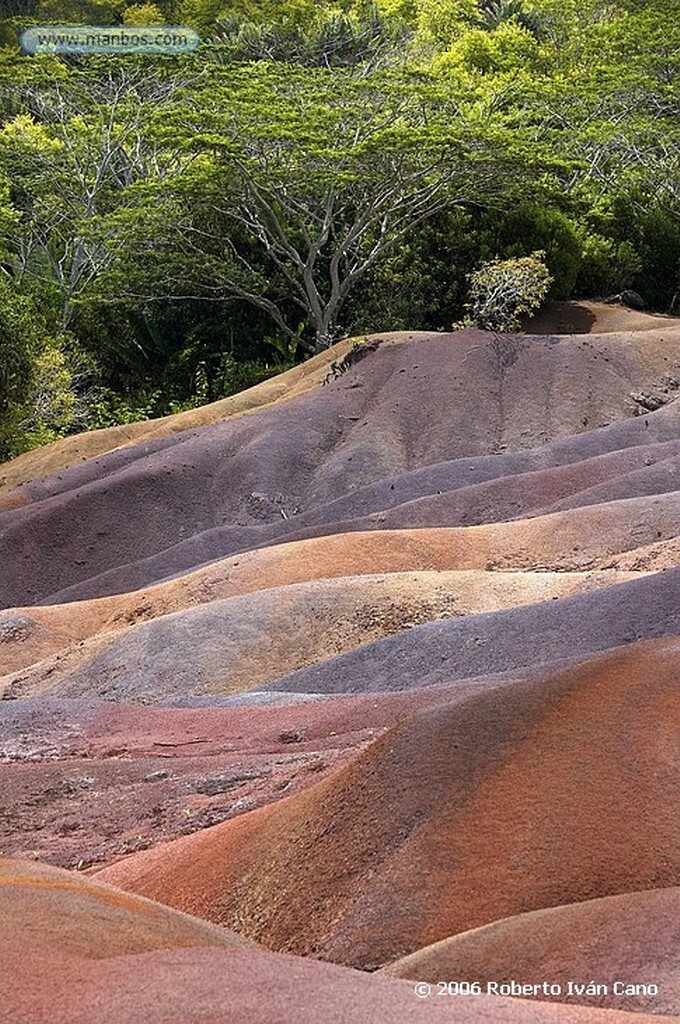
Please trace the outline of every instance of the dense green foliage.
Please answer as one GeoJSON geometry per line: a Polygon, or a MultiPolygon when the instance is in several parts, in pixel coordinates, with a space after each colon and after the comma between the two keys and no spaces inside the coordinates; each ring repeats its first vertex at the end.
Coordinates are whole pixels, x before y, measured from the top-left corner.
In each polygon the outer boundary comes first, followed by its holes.
{"type": "Polygon", "coordinates": [[[0,34],[0,458],[68,432],[200,404],[251,385],[347,334],[405,328],[442,328],[465,315],[469,276],[486,264],[544,254],[553,298],[596,297],[634,287],[653,309],[677,311],[680,288],[680,0],[341,0],[337,3],[300,0],[4,0],[11,7],[0,34]],[[204,44],[190,56],[23,56],[16,41],[23,26],[43,24],[186,24],[200,31],[204,44]]]}
{"type": "Polygon", "coordinates": [[[68,354],[68,339],[51,334],[47,323],[30,298],[16,293],[4,279],[0,278],[0,453],[17,454],[23,450],[54,440],[78,425],[80,412],[77,392],[74,383],[74,358],[68,354]]]}

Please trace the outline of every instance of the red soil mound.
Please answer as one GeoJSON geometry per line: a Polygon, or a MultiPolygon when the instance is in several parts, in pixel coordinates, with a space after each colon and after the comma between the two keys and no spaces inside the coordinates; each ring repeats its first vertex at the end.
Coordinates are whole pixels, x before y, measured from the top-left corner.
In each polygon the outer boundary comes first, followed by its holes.
{"type": "Polygon", "coordinates": [[[637,890],[678,884],[680,863],[675,833],[677,780],[671,752],[678,708],[679,642],[665,639],[616,651],[549,678],[479,694],[460,705],[423,712],[385,733],[346,768],[296,796],[201,833],[131,857],[97,876],[232,928],[271,947],[372,969],[438,940],[501,918],[541,908],[637,890]]]}
{"type": "Polygon", "coordinates": [[[680,602],[678,469],[680,456],[680,322],[587,304],[544,312],[538,335],[497,338],[477,331],[382,336],[322,389],[329,362],[349,350],[347,343],[245,394],[177,417],[70,438],[0,468],[0,613],[0,696],[63,693],[82,697],[0,700],[0,850],[45,857],[71,867],[111,863],[99,876],[122,883],[127,892],[36,865],[0,860],[0,1024],[290,1024],[472,1022],[495,1024],[626,1024],[621,1008],[672,1012],[679,1004],[671,960],[680,868],[676,808],[680,602]],[[303,953],[350,965],[457,977],[474,968],[484,980],[608,981],[611,972],[662,985],[662,998],[648,1003],[613,993],[597,1007],[488,998],[416,998],[412,984],[239,945],[236,933],[278,951],[303,953]],[[190,707],[105,706],[91,696],[145,703],[167,699],[190,707]],[[213,921],[198,920],[129,893],[152,896],[213,921]]]}
{"type": "MultiPolygon", "coordinates": [[[[680,1013],[680,975],[678,958],[680,939],[680,888],[637,892],[538,911],[499,921],[434,944],[382,969],[382,973],[394,977],[428,981],[435,984],[441,978],[477,981],[485,991],[488,982],[518,982],[522,984],[542,979],[558,984],[562,990],[554,999],[584,1005],[615,1006],[635,1012],[643,1009],[651,1013],[680,1013]],[[659,991],[655,994],[641,993],[615,996],[614,988],[621,989],[623,985],[652,983],[659,991]],[[570,990],[569,981],[585,986],[591,978],[608,989],[592,996],[570,990]]],[[[541,993],[542,1000],[552,996],[541,993]]]]}
{"type": "MultiPolygon", "coordinates": [[[[286,1024],[294,1014],[309,1024],[437,1024],[446,1022],[528,1024],[628,1024],[628,1014],[595,1013],[587,1018],[575,1007],[537,1006],[526,1001],[484,997],[439,1001],[417,998],[411,984],[374,977],[334,966],[250,949],[247,943],[223,929],[105,885],[54,868],[5,858],[0,860],[0,955],[3,967],[0,977],[0,1024],[121,1024],[286,1024]]],[[[642,1014],[629,1024],[651,1024],[652,1019],[642,1014]]]]}
{"type": "Polygon", "coordinates": [[[281,706],[259,705],[257,695],[243,695],[243,706],[174,708],[117,705],[101,702],[33,698],[29,700],[0,701],[0,790],[4,807],[0,822],[0,850],[15,856],[40,858],[63,867],[102,865],[118,859],[122,854],[168,841],[237,816],[313,785],[355,756],[387,726],[406,719],[416,710],[461,701],[482,686],[511,685],[510,680],[487,679],[403,693],[293,702],[281,706]]]}

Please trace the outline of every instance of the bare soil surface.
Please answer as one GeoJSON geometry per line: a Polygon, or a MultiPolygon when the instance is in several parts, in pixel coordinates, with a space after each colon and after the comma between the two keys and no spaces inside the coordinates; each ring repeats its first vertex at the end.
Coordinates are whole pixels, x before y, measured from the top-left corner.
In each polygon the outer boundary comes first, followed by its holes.
{"type": "Polygon", "coordinates": [[[437,983],[440,978],[455,978],[480,984],[485,989],[488,983],[517,981],[525,985],[538,976],[551,978],[562,989],[558,994],[540,992],[541,1000],[577,1002],[581,1005],[608,1007],[615,984],[625,978],[653,978],[661,994],[630,993],[620,1000],[621,1008],[634,1012],[671,1013],[680,1001],[679,949],[680,931],[680,888],[636,892],[542,910],[501,920],[443,941],[419,951],[382,969],[383,975],[437,983]],[[573,979],[597,978],[598,991],[588,995],[588,980],[577,982],[579,990],[574,991],[573,979]]]}
{"type": "Polygon", "coordinates": [[[519,334],[405,332],[371,336],[365,346],[348,341],[249,391],[190,413],[65,439],[0,468],[0,1023],[289,1024],[292,1015],[311,1024],[449,1021],[519,1024],[635,1024],[680,1020],[675,927],[680,869],[677,823],[680,625],[680,320],[593,302],[550,304],[519,334]],[[475,975],[482,982],[512,980],[657,982],[659,993],[535,994],[536,999],[435,995],[435,980],[475,975]],[[432,983],[432,997],[417,998],[416,980],[432,983]]]}
{"type": "Polygon", "coordinates": [[[545,303],[540,311],[525,321],[523,328],[525,332],[533,334],[577,334],[635,332],[664,328],[675,329],[680,323],[680,318],[644,311],[635,310],[618,303],[609,303],[585,300],[575,301],[556,301],[552,300],[545,303]]]}
{"type": "Polygon", "coordinates": [[[4,568],[0,601],[5,607],[35,604],[94,579],[96,592],[78,596],[100,596],[112,590],[96,577],[116,569],[118,591],[140,586],[137,565],[147,563],[146,584],[185,569],[189,551],[192,564],[254,546],[247,533],[238,540],[238,530],[283,523],[377,481],[441,462],[524,450],[632,418],[644,408],[633,396],[661,404],[652,411],[675,423],[680,372],[678,349],[680,329],[624,335],[566,336],[561,339],[513,335],[498,348],[497,339],[477,331],[425,336],[380,346],[337,379],[288,401],[194,430],[122,447],[21,487],[22,505],[0,512],[0,556],[4,568]],[[148,564],[148,560],[166,554],[165,566],[148,564]],[[40,553],[49,548],[56,556],[45,562],[40,553]],[[221,538],[222,528],[237,532],[221,538]]]}

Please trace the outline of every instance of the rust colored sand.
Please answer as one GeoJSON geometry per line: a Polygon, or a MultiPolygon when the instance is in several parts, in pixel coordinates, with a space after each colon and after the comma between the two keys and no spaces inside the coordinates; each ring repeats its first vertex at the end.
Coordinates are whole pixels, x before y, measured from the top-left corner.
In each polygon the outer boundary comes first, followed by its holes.
{"type": "Polygon", "coordinates": [[[38,857],[59,866],[75,868],[110,863],[126,853],[168,841],[240,815],[311,786],[356,755],[386,727],[410,717],[417,709],[462,701],[481,686],[512,685],[512,678],[504,680],[494,678],[397,694],[296,702],[282,706],[258,705],[256,695],[243,707],[166,708],[47,698],[0,702],[0,790],[4,815],[0,820],[0,850],[15,856],[38,857]]]}
{"type": "Polygon", "coordinates": [[[161,848],[137,854],[101,872],[98,877],[223,924],[274,949],[293,951],[372,969],[445,937],[518,913],[635,890],[673,885],[680,881],[675,804],[678,780],[672,753],[677,724],[680,640],[662,640],[618,650],[550,678],[480,694],[460,705],[424,711],[385,733],[347,767],[297,796],[161,848]]]}
{"type": "Polygon", "coordinates": [[[23,957],[46,957],[55,956],[96,960],[167,949],[195,947],[241,947],[249,945],[245,940],[223,929],[144,899],[57,868],[0,856],[0,918],[3,923],[0,933],[0,957],[4,965],[6,956],[12,952],[23,957]]]}

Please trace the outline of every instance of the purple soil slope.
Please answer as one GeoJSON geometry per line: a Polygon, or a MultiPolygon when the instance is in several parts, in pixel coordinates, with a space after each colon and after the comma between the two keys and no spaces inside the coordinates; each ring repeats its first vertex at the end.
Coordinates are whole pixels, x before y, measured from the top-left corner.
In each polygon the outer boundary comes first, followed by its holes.
{"type": "MultiPolygon", "coordinates": [[[[0,514],[0,554],[5,570],[0,602],[4,607],[33,603],[122,565],[152,557],[209,530],[277,523],[285,516],[322,505],[363,486],[426,465],[509,449],[513,452],[630,417],[637,408],[630,391],[658,388],[673,366],[678,344],[671,333],[583,338],[511,337],[512,361],[500,361],[494,339],[478,331],[429,336],[379,347],[337,380],[289,402],[183,434],[118,449],[23,487],[12,508],[0,514]],[[59,557],[38,569],[35,558],[48,544],[59,557]],[[476,395],[474,416],[470,415],[469,394],[476,395]],[[569,378],[573,386],[566,390],[560,382],[569,378]]],[[[193,546],[193,565],[216,555],[207,541],[193,546]]]]}
{"type": "Polygon", "coordinates": [[[568,508],[576,508],[633,497],[676,491],[680,477],[680,441],[656,446],[641,446],[552,469],[530,472],[417,499],[372,515],[382,529],[422,526],[458,526],[494,522],[544,514],[568,508]]]}
{"type": "MultiPolygon", "coordinates": [[[[458,556],[439,563],[441,568],[525,568],[588,569],[607,557],[642,546],[675,539],[680,531],[680,505],[677,491],[643,498],[634,497],[523,520],[447,529],[462,531],[452,536],[458,556]]],[[[292,545],[307,541],[311,550],[315,540],[324,560],[332,565],[335,559],[329,547],[336,541],[347,553],[363,541],[359,534],[369,531],[377,535],[376,544],[390,545],[397,530],[381,530],[380,518],[372,516],[328,526],[311,527],[255,548],[229,557],[232,565],[238,565],[244,555],[253,558],[253,551],[266,551],[266,559],[287,559],[292,552],[292,545]]],[[[87,585],[70,588],[49,598],[50,604],[82,600],[94,594],[144,587],[149,577],[163,580],[178,578],[181,571],[169,571],[178,550],[174,549],[164,555],[91,579],[87,585]]],[[[371,571],[381,571],[432,568],[431,564],[414,564],[403,558],[398,564],[371,566],[371,571]]],[[[318,571],[321,576],[346,575],[362,571],[346,556],[342,571],[318,571]]],[[[195,554],[193,543],[189,543],[181,556],[195,554]]],[[[294,582],[306,577],[290,576],[278,582],[294,582]]],[[[447,528],[431,527],[433,536],[447,528]]],[[[427,529],[420,528],[424,537],[427,529]]]]}
{"type": "MultiPolygon", "coordinates": [[[[653,458],[655,446],[676,445],[680,436],[680,404],[673,402],[647,415],[618,420],[597,429],[585,427],[583,431],[528,450],[508,451],[502,454],[487,454],[483,457],[459,458],[423,466],[384,480],[380,480],[324,505],[317,510],[304,510],[302,522],[336,522],[385,510],[426,495],[435,495],[465,487],[478,486],[518,475],[571,466],[619,453],[625,458],[635,459],[635,449],[640,448],[647,455],[653,458]]],[[[592,463],[584,468],[586,472],[607,472],[606,461],[600,464],[592,463]]],[[[578,483],[578,470],[574,468],[575,479],[578,483]]]]}
{"type": "MultiPolygon", "coordinates": [[[[241,582],[256,585],[244,594],[224,595],[215,574],[210,581],[193,576],[118,598],[0,611],[0,679],[29,666],[50,660],[54,684],[101,651],[140,635],[138,627],[177,612],[174,630],[165,630],[166,643],[177,649],[180,633],[193,665],[203,652],[197,652],[191,621],[213,608],[216,633],[206,641],[227,664],[241,665],[266,680],[367,642],[433,619],[485,612],[589,591],[642,577],[640,573],[598,569],[587,572],[498,572],[433,569],[424,571],[372,573],[314,579],[271,587],[257,586],[258,580],[241,578],[241,582]],[[278,639],[266,651],[261,645],[261,634],[278,639]],[[51,656],[71,650],[57,661],[51,656]]],[[[142,644],[138,668],[149,659],[142,644]]]]}

